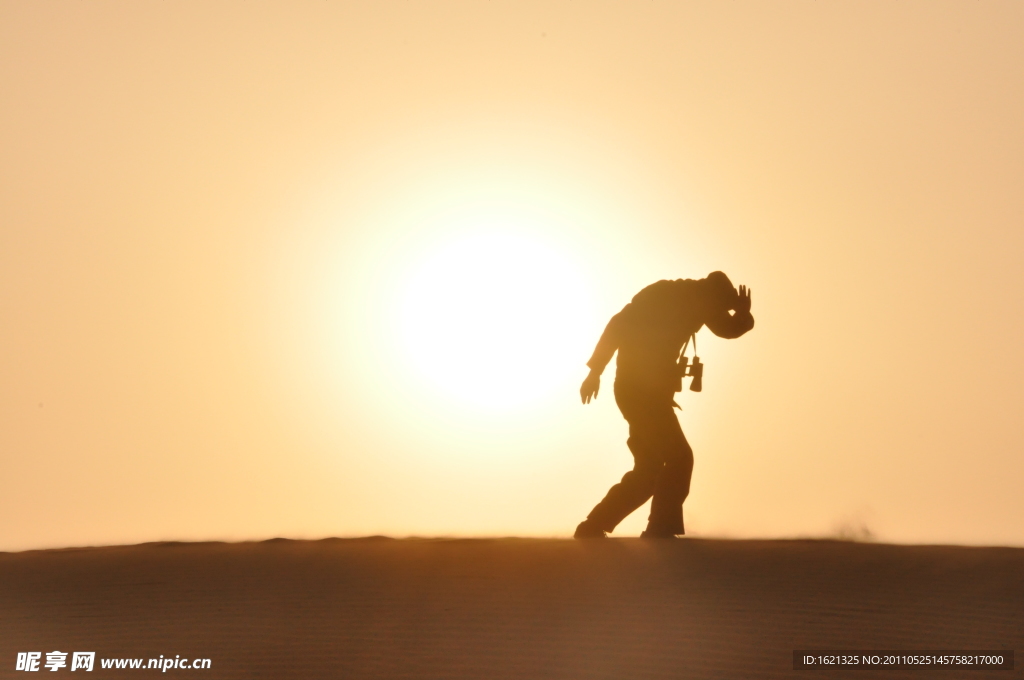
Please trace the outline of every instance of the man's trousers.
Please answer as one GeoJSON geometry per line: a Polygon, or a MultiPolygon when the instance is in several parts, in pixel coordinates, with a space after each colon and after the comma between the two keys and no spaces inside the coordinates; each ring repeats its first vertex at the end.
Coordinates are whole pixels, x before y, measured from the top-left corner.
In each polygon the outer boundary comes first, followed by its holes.
{"type": "Polygon", "coordinates": [[[616,402],[629,426],[628,446],[634,458],[634,468],[625,474],[620,482],[612,487],[601,502],[589,513],[588,520],[609,533],[627,516],[651,498],[652,502],[647,530],[655,535],[684,534],[682,505],[688,494],[693,466],[693,453],[682,431],[673,408],[673,393],[653,390],[616,379],[614,390],[616,402]]]}

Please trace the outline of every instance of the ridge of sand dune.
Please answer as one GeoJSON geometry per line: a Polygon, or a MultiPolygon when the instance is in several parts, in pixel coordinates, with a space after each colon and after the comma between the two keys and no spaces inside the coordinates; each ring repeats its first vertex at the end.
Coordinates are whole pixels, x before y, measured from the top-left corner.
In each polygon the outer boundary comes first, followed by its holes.
{"type": "MultiPolygon", "coordinates": [[[[0,677],[12,676],[18,651],[96,651],[98,658],[178,656],[212,659],[211,670],[173,670],[168,673],[217,678],[713,678],[835,677],[837,672],[793,671],[791,654],[795,648],[895,649],[1024,649],[1024,549],[866,544],[835,541],[744,541],[697,539],[649,542],[633,539],[581,542],[547,539],[373,539],[273,540],[257,543],[164,543],[0,554],[0,677]]],[[[965,671],[898,669],[856,675],[892,678],[965,677],[965,671]]],[[[1014,671],[969,671],[971,677],[1023,678],[1019,659],[1014,671]]],[[[97,661],[97,676],[123,676],[128,670],[101,670],[97,661]]]]}

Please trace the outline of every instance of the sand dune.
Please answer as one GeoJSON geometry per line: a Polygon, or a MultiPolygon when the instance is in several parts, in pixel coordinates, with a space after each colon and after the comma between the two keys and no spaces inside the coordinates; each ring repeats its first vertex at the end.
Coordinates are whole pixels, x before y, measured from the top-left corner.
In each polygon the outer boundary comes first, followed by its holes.
{"type": "MultiPolygon", "coordinates": [[[[743,541],[691,539],[650,543],[635,538],[588,542],[525,539],[437,540],[369,538],[249,543],[169,543],[0,554],[0,677],[25,677],[13,670],[18,651],[64,651],[97,651],[97,658],[210,658],[210,670],[170,669],[168,674],[213,678],[759,678],[875,677],[898,678],[1023,677],[1019,659],[1013,671],[893,669],[882,671],[792,670],[794,648],[897,649],[1024,649],[1024,549],[864,544],[829,541],[743,541]]],[[[98,660],[92,677],[152,675],[160,671],[101,670],[98,660]]]]}

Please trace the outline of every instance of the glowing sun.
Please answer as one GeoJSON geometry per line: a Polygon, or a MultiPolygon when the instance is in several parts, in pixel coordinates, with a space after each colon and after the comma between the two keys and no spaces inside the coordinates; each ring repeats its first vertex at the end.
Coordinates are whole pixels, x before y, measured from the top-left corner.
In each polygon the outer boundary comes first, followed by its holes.
{"type": "Polygon", "coordinates": [[[398,334],[407,360],[432,391],[484,410],[501,410],[535,403],[575,380],[588,355],[587,345],[594,340],[585,334],[591,310],[591,297],[580,271],[570,256],[539,237],[506,229],[473,231],[437,247],[410,272],[398,307],[398,334]]]}

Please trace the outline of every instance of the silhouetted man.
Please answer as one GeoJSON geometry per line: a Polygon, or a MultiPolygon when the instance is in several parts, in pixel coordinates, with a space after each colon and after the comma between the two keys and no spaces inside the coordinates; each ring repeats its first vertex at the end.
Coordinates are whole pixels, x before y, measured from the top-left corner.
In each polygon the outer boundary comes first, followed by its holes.
{"type": "Polygon", "coordinates": [[[643,289],[608,324],[587,364],[592,369],[579,390],[584,404],[597,397],[601,373],[618,349],[614,394],[618,406],[629,426],[628,446],[634,458],[634,467],[607,494],[576,529],[575,538],[602,538],[633,511],[652,498],[649,521],[642,537],[669,538],[684,533],[682,505],[688,494],[694,458],[673,410],[673,394],[680,391],[685,362],[678,361],[687,341],[705,325],[716,335],[730,339],[739,337],[753,328],[750,291],[741,285],[737,291],[724,273],[715,271],[702,280],[662,280],[643,289]]]}

